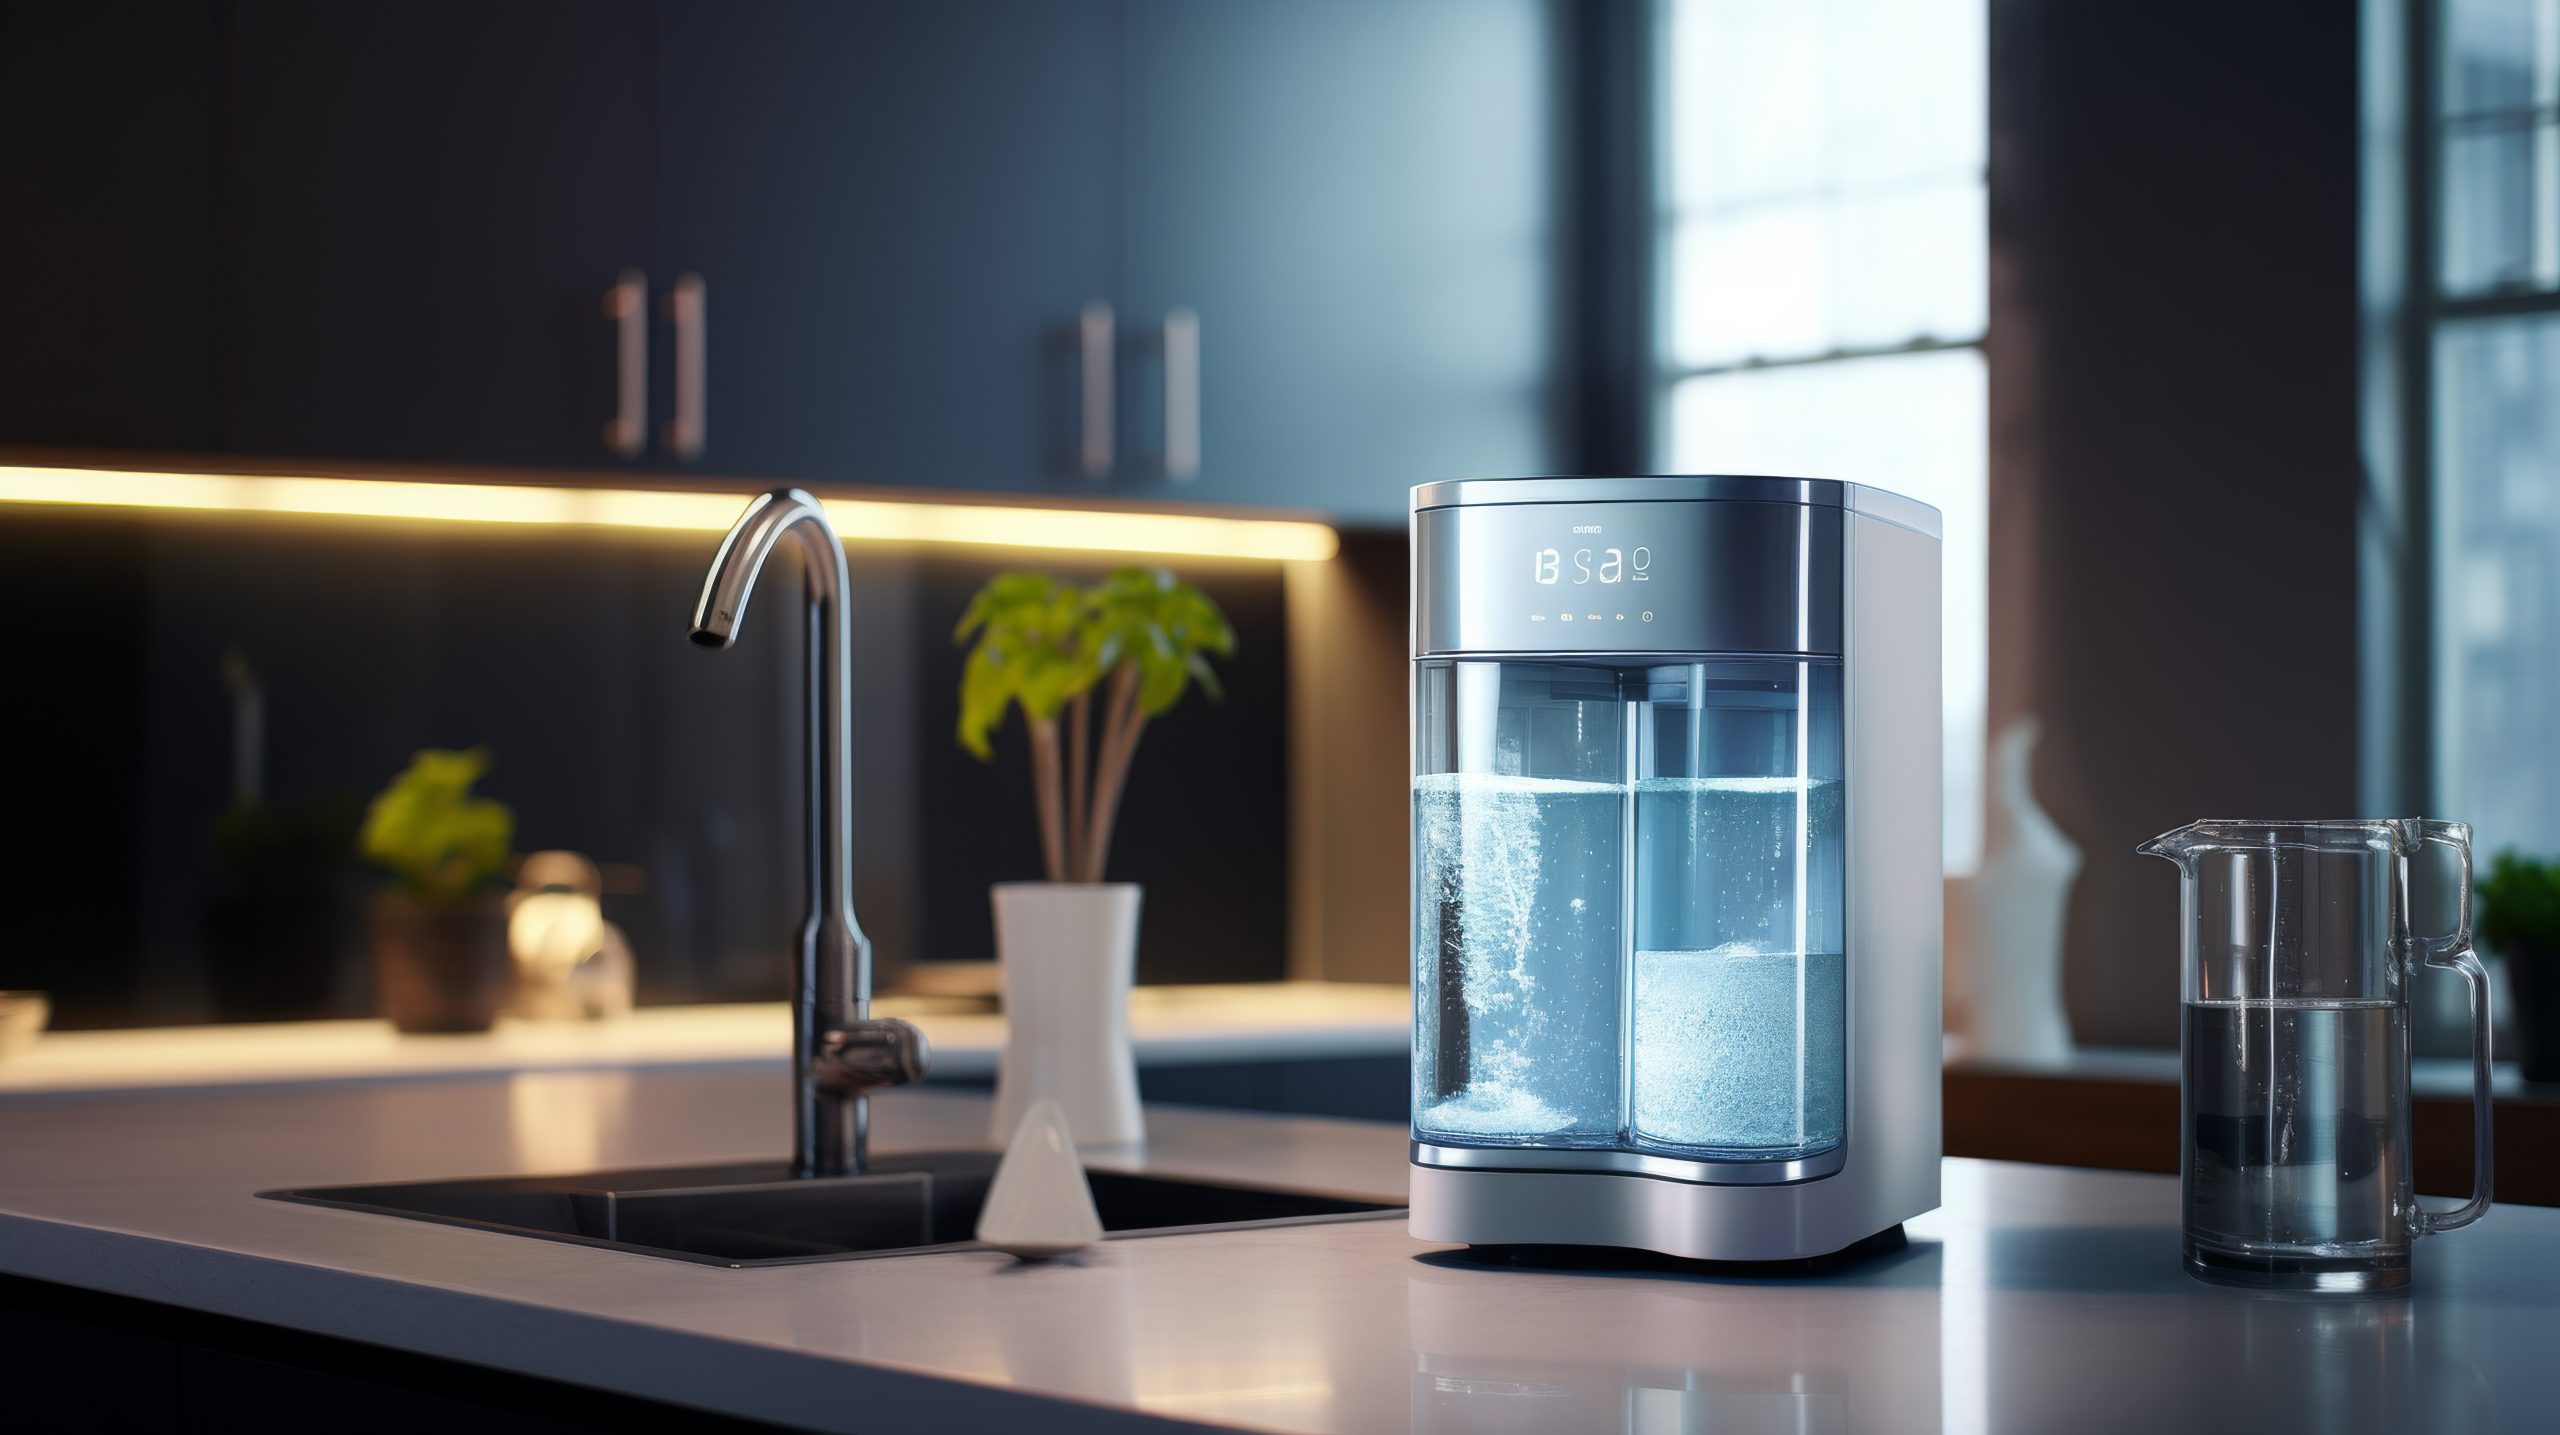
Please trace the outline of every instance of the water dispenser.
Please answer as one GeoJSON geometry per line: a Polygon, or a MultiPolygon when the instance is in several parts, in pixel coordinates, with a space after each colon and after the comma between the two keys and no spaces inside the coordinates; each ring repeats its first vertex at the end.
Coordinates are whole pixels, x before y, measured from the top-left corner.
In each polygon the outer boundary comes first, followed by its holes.
{"type": "Polygon", "coordinates": [[[1884,1238],[1939,1200],[1940,674],[1938,514],[1926,504],[1833,480],[1718,477],[1462,480],[1416,488],[1413,505],[1413,1233],[1420,1238],[1480,1245],[1604,1245],[1712,1260],[1785,1260],[1825,1255],[1884,1238]]]}

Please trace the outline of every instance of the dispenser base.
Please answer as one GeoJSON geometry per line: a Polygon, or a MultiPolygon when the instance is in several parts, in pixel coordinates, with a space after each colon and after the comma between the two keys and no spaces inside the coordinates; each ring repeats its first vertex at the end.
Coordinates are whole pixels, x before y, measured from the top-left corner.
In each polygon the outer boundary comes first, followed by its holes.
{"type": "Polygon", "coordinates": [[[1813,1277],[1829,1274],[1877,1257],[1908,1249],[1909,1239],[1900,1223],[1827,1255],[1777,1260],[1701,1260],[1624,1247],[1580,1245],[1472,1245],[1444,1255],[1447,1259],[1481,1266],[1564,1271],[1653,1271],[1733,1278],[1813,1277]]]}
{"type": "Polygon", "coordinates": [[[1616,1248],[1696,1261],[1724,1263],[1796,1263],[1879,1253],[1900,1239],[1900,1222],[1927,1209],[1892,1210],[1863,1190],[1855,1171],[1790,1184],[1718,1185],[1607,1171],[1454,1168],[1415,1163],[1410,1168],[1410,1231],[1417,1239],[1488,1248],[1616,1248]]]}

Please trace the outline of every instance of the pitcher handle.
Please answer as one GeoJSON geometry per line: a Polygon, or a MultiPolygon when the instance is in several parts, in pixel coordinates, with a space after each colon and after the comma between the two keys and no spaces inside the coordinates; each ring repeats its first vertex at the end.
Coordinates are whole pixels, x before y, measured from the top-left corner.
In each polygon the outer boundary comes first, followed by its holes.
{"type": "Polygon", "coordinates": [[[2472,1026],[2471,1045],[2473,1088],[2474,1166],[2471,1197],[2460,1207],[2443,1212],[2415,1209],[2416,1230],[2421,1236],[2457,1229],[2481,1218],[2491,1204],[2493,1184],[2492,1128],[2493,1124],[2491,997],[2486,972],[2472,950],[2471,877],[2468,828],[2464,824],[2428,822],[2423,827],[2423,842],[2452,848],[2459,865],[2455,930],[2442,935],[2416,938],[2414,945],[2426,966],[2458,972],[2466,981],[2472,1026]]]}

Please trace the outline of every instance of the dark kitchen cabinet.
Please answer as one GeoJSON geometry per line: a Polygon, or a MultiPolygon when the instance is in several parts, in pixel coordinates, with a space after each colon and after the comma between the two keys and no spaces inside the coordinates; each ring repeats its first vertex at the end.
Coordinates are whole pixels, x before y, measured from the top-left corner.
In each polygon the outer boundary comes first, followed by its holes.
{"type": "Polygon", "coordinates": [[[619,478],[646,472],[1298,507],[1393,523],[1415,481],[1552,466],[1559,138],[1554,0],[762,0],[547,0],[205,0],[135,20],[98,6],[0,20],[1,186],[18,207],[0,233],[0,444],[208,451],[257,459],[539,469],[619,478]],[[628,274],[626,321],[607,317],[607,293],[628,274]],[[698,418],[698,452],[668,424],[698,418]]]}
{"type": "Polygon", "coordinates": [[[1079,476],[1077,316],[1086,304],[1109,301],[1116,283],[1120,58],[1116,5],[1103,0],[968,0],[964,3],[669,0],[662,8],[657,235],[664,273],[702,275],[708,310],[706,469],[871,484],[1080,491],[1098,486],[1079,476]]]}
{"type": "MultiPolygon", "coordinates": [[[[1179,308],[1197,315],[1197,478],[1149,485],[1183,498],[1302,506],[1401,524],[1410,485],[1444,477],[1545,471],[1553,462],[1551,416],[1558,245],[1553,156],[1560,132],[1550,70],[1561,13],[1538,0],[1330,0],[1208,5],[1186,0],[1130,0],[1125,235],[1129,321],[1150,326],[1179,308]]],[[[1134,449],[1162,454],[1167,427],[1167,361],[1160,345],[1141,347],[1132,377],[1134,449]]]]}
{"type": "Polygon", "coordinates": [[[1455,473],[1533,471],[1548,465],[1550,8],[1539,0],[1359,0],[1205,5],[1178,0],[992,0],[728,6],[673,0],[664,9],[659,236],[664,270],[705,275],[711,313],[708,468],[819,479],[1306,506],[1363,518],[1399,520],[1409,484],[1455,473]],[[1112,314],[1108,421],[1088,427],[1078,316],[1097,304],[1112,314]]]}
{"type": "Polygon", "coordinates": [[[232,0],[227,10],[220,249],[223,447],[247,455],[556,467],[617,467],[604,430],[618,410],[617,327],[603,313],[603,297],[623,270],[648,264],[657,137],[651,105],[657,62],[650,10],[612,0],[366,0],[232,0]]]}
{"type": "Polygon", "coordinates": [[[151,6],[21,5],[0,8],[0,442],[37,446],[207,450],[218,443],[215,204],[219,62],[217,5],[204,0],[151,6]]]}

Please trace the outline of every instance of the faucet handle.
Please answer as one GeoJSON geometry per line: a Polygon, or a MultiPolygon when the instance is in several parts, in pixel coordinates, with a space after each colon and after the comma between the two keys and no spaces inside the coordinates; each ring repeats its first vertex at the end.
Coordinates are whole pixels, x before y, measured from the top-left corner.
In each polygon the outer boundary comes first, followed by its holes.
{"type": "Polygon", "coordinates": [[[930,1065],[930,1044],[919,1028],[906,1021],[895,1019],[863,1019],[842,1028],[829,1030],[821,1036],[813,1074],[819,1087],[839,1095],[857,1095],[872,1090],[921,1081],[930,1065]]]}

